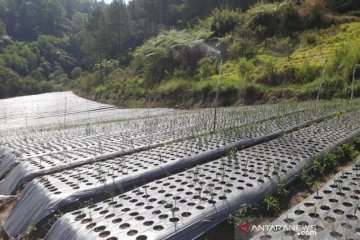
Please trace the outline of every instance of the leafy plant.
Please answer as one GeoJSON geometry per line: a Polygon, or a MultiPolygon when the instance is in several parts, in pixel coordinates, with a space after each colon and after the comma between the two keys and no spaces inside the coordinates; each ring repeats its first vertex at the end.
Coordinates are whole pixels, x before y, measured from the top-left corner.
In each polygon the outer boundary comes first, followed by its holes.
{"type": "Polygon", "coordinates": [[[25,237],[32,238],[33,238],[33,234],[37,231],[37,227],[36,223],[34,223],[30,225],[25,232],[25,237]]]}
{"type": "Polygon", "coordinates": [[[288,191],[287,189],[286,191],[286,176],[280,176],[278,179],[278,187],[277,192],[279,195],[279,197],[283,198],[287,196],[289,192],[288,191]]]}
{"type": "Polygon", "coordinates": [[[269,195],[266,195],[264,199],[265,200],[263,200],[267,210],[270,212],[272,212],[277,213],[280,209],[280,204],[278,199],[273,196],[269,195]]]}

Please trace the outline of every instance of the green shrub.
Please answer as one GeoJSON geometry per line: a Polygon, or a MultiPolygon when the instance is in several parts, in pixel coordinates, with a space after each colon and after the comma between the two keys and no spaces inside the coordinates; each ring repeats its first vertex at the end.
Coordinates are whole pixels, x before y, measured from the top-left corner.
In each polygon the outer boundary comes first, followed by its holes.
{"type": "Polygon", "coordinates": [[[18,73],[24,75],[26,75],[29,71],[27,60],[23,57],[18,55],[19,54],[12,53],[8,53],[8,52],[4,54],[2,56],[6,64],[6,66],[12,69],[18,73]]]}
{"type": "Polygon", "coordinates": [[[330,76],[337,75],[341,76],[345,79],[347,80],[351,80],[353,67],[355,64],[360,63],[360,49],[358,45],[359,44],[349,42],[347,41],[342,41],[338,43],[338,44],[333,55],[331,57],[328,63],[327,70],[328,75],[330,76]]]}
{"type": "Polygon", "coordinates": [[[79,67],[75,67],[71,72],[70,76],[71,76],[72,79],[76,79],[80,77],[82,73],[82,69],[79,67]]]}
{"type": "Polygon", "coordinates": [[[246,38],[241,38],[243,39],[238,39],[234,40],[227,50],[227,54],[229,58],[234,60],[239,58],[240,57],[251,58],[255,56],[257,52],[257,47],[254,41],[250,39],[246,38]]]}
{"type": "Polygon", "coordinates": [[[307,61],[305,61],[301,66],[295,69],[295,78],[297,83],[307,83],[312,81],[319,77],[321,73],[320,74],[320,70],[318,67],[310,65],[311,64],[307,61]]]}
{"type": "Polygon", "coordinates": [[[0,20],[0,37],[4,37],[2,36],[6,35],[6,26],[4,22],[0,20]]]}
{"type": "Polygon", "coordinates": [[[346,95],[347,83],[343,77],[335,75],[336,76],[330,77],[325,78],[322,85],[321,93],[320,97],[325,99],[338,98],[344,97],[346,95]]]}
{"type": "Polygon", "coordinates": [[[354,159],[355,159],[357,153],[355,149],[354,145],[350,144],[344,144],[342,145],[336,149],[334,154],[336,155],[338,160],[340,164],[343,164],[354,159]]]}
{"type": "Polygon", "coordinates": [[[201,31],[200,32],[180,31],[171,30],[173,31],[164,32],[149,40],[142,46],[135,51],[134,58],[132,65],[136,72],[144,77],[146,87],[147,86],[152,86],[159,83],[166,78],[171,78],[176,68],[178,73],[186,71],[186,75],[191,76],[195,75],[198,61],[204,56],[207,49],[202,47],[200,39],[208,37],[210,33],[201,31]]]}
{"type": "Polygon", "coordinates": [[[313,32],[310,33],[302,34],[300,40],[301,43],[305,45],[309,45],[312,46],[317,44],[319,40],[317,34],[313,32]]]}
{"type": "Polygon", "coordinates": [[[240,22],[240,18],[241,14],[240,11],[236,10],[226,9],[215,9],[210,17],[211,21],[211,25],[210,30],[213,32],[213,36],[218,37],[224,36],[225,35],[233,31],[235,28],[240,22]]]}
{"type": "Polygon", "coordinates": [[[253,63],[251,63],[253,62],[244,58],[241,58],[238,63],[239,65],[239,72],[241,76],[245,77],[246,80],[250,71],[251,72],[255,67],[253,63]]]}
{"type": "Polygon", "coordinates": [[[256,37],[260,40],[266,39],[267,37],[278,36],[286,36],[290,35],[295,31],[299,29],[298,22],[297,13],[294,4],[290,1],[282,1],[284,2],[267,4],[259,3],[250,9],[246,14],[246,24],[248,28],[252,30],[256,37]]]}
{"type": "Polygon", "coordinates": [[[280,204],[278,199],[270,195],[266,195],[263,201],[265,206],[266,206],[267,211],[274,213],[277,213],[280,209],[280,204]]]}
{"type": "Polygon", "coordinates": [[[19,75],[10,69],[4,67],[0,67],[0,98],[5,98],[18,95],[21,83],[21,80],[19,75]]]}
{"type": "Polygon", "coordinates": [[[265,47],[270,51],[274,53],[279,56],[288,56],[293,52],[294,48],[294,46],[290,37],[283,38],[279,38],[274,37],[270,38],[267,38],[264,42],[265,47]]]}
{"type": "Polygon", "coordinates": [[[87,74],[86,76],[84,75],[75,80],[74,84],[73,82],[75,88],[76,88],[83,92],[87,93],[91,93],[93,89],[95,89],[99,84],[100,86],[100,82],[99,80],[100,76],[98,72],[93,72],[95,73],[87,74]]]}
{"type": "Polygon", "coordinates": [[[269,58],[264,60],[262,67],[263,69],[263,73],[266,79],[267,78],[270,82],[275,75],[277,71],[276,62],[274,58],[272,57],[269,58]]]}
{"type": "Polygon", "coordinates": [[[353,144],[356,150],[359,151],[360,151],[360,137],[356,137],[358,138],[354,139],[353,144]]]}
{"type": "Polygon", "coordinates": [[[203,58],[198,62],[199,75],[201,78],[205,78],[218,73],[218,63],[217,58],[216,58],[213,56],[207,56],[203,58]]]}
{"type": "Polygon", "coordinates": [[[313,177],[313,176],[310,175],[309,171],[306,171],[308,170],[303,169],[300,174],[300,179],[302,183],[306,189],[310,189],[312,185],[313,185],[315,181],[313,177]]]}
{"type": "Polygon", "coordinates": [[[240,89],[240,92],[244,99],[245,99],[246,103],[253,103],[260,100],[263,96],[264,95],[264,91],[260,86],[251,82],[248,82],[245,86],[240,89]]]}
{"type": "MultiPolygon", "coordinates": [[[[360,79],[358,78],[357,78],[354,84],[354,96],[355,98],[359,98],[360,96],[360,79]]],[[[349,85],[349,92],[348,90],[349,94],[351,90],[351,85],[349,85]]]]}

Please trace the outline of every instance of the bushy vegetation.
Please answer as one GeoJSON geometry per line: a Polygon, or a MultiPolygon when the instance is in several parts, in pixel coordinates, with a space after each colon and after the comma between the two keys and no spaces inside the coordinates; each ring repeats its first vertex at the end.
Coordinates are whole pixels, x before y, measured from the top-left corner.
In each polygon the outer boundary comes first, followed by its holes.
{"type": "MultiPolygon", "coordinates": [[[[220,49],[224,63],[220,86],[220,95],[221,103],[226,105],[238,102],[270,101],[286,98],[315,98],[319,83],[324,78],[323,88],[320,94],[321,98],[348,97],[352,66],[360,60],[356,46],[359,23],[337,23],[341,17],[331,14],[330,2],[307,0],[295,5],[291,0],[266,4],[260,3],[253,5],[247,12],[223,7],[214,9],[208,17],[202,19],[187,30],[179,31],[175,30],[165,31],[147,41],[133,53],[129,67],[121,66],[118,72],[127,72],[126,76],[118,77],[132,87],[121,92],[120,103],[125,104],[124,99],[132,98],[144,104],[149,96],[154,102],[161,98],[171,104],[175,103],[174,98],[187,106],[195,104],[208,105],[212,103],[217,87],[219,67],[219,57],[212,48],[220,49]],[[324,77],[322,75],[325,65],[327,61],[324,77]],[[348,51],[348,54],[340,51],[348,51]]],[[[119,84],[117,79],[108,79],[101,89],[101,96],[105,101],[107,92],[113,95],[119,84]]]]}
{"type": "MultiPolygon", "coordinates": [[[[273,101],[285,98],[307,99],[316,97],[319,83],[324,80],[320,98],[348,97],[353,65],[360,62],[359,45],[359,26],[355,12],[360,10],[357,1],[308,0],[296,1],[272,1],[268,3],[253,0],[241,1],[200,0],[196,1],[157,0],[150,3],[145,0],[133,0],[127,5],[121,0],[116,0],[109,5],[88,0],[38,0],[24,8],[24,1],[3,0],[0,4],[2,41],[0,45],[1,51],[1,66],[36,84],[47,84],[51,88],[69,88],[97,99],[122,105],[145,104],[149,99],[157,104],[172,105],[180,103],[187,106],[212,104],[218,86],[220,58],[224,61],[220,85],[220,103],[226,105],[240,102],[273,101]],[[26,19],[40,6],[45,6],[31,22],[26,19]],[[49,25],[42,26],[35,20],[41,17],[49,20],[49,25]],[[17,14],[18,18],[10,18],[11,14],[17,14]],[[57,11],[50,19],[49,13],[57,11]],[[32,27],[22,26],[25,22],[32,27]],[[25,15],[18,14],[25,10],[25,15]],[[3,11],[7,8],[12,11],[3,11]]],[[[360,84],[356,83],[355,94],[359,94],[360,84]]]]}

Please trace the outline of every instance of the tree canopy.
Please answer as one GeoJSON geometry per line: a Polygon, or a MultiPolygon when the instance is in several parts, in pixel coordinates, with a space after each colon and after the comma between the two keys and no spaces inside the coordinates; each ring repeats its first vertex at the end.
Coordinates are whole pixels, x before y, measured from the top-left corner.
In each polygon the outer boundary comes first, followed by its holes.
{"type": "MultiPolygon", "coordinates": [[[[99,94],[104,91],[127,91],[140,99],[144,92],[166,91],[164,89],[203,89],[208,94],[218,71],[219,57],[209,53],[206,48],[216,48],[222,52],[228,75],[229,88],[245,87],[253,91],[259,87],[274,86],[291,82],[308,83],[315,81],[320,73],[319,64],[309,63],[294,67],[275,65],[276,60],[286,58],[289,62],[298,48],[304,45],[316,46],[320,41],[318,37],[322,30],[334,25],[356,21],[360,15],[359,0],[271,0],[267,1],[251,0],[133,0],[126,4],[123,0],[113,0],[110,5],[101,0],[0,0],[0,65],[2,72],[15,82],[27,83],[27,89],[45,90],[71,88],[99,94]],[[245,79],[247,84],[235,85],[239,78],[245,79]],[[306,34],[312,30],[314,34],[306,34]]],[[[335,64],[331,64],[333,72],[345,80],[350,69],[344,67],[335,72],[335,64]]],[[[335,54],[335,50],[325,46],[325,51],[320,47],[321,58],[330,52],[335,54]]],[[[19,94],[25,93],[6,80],[11,89],[17,89],[19,94]]],[[[357,62],[357,53],[352,61],[344,59],[340,63],[357,62]]]]}

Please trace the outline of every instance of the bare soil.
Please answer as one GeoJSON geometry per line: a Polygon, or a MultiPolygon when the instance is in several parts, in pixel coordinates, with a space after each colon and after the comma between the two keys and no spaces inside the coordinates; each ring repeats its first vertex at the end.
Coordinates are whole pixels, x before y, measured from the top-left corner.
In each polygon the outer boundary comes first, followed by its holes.
{"type": "Polygon", "coordinates": [[[5,218],[7,217],[14,205],[16,200],[16,198],[11,198],[13,199],[10,199],[3,201],[0,202],[0,239],[4,240],[8,239],[8,238],[4,230],[3,225],[4,227],[5,218]]]}

